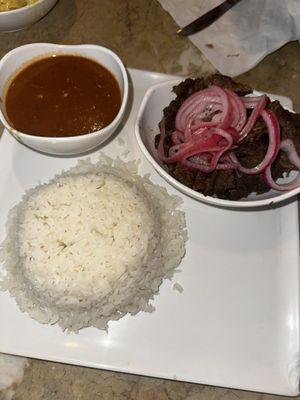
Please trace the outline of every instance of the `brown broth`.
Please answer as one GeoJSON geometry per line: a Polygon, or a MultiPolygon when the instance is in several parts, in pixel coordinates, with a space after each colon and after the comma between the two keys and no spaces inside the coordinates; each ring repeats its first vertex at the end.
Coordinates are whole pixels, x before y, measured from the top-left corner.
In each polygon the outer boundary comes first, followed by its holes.
{"type": "Polygon", "coordinates": [[[105,67],[90,59],[73,55],[58,55],[40,59],[27,66],[16,75],[9,86],[5,98],[5,108],[7,117],[12,127],[21,132],[36,136],[57,137],[76,136],[94,132],[110,124],[118,113],[121,103],[121,95],[118,83],[113,75],[105,67]]]}

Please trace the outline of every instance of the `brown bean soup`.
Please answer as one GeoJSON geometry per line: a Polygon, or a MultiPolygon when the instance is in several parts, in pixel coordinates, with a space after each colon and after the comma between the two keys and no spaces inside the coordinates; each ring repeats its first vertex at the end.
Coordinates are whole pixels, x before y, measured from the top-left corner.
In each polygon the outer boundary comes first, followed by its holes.
{"type": "Polygon", "coordinates": [[[111,123],[119,111],[121,103],[121,92],[117,81],[110,71],[98,63],[90,59],[74,55],[56,55],[38,60],[27,66],[14,77],[9,86],[5,98],[5,108],[7,117],[12,127],[21,132],[36,136],[57,137],[78,136],[100,130],[111,123]]]}

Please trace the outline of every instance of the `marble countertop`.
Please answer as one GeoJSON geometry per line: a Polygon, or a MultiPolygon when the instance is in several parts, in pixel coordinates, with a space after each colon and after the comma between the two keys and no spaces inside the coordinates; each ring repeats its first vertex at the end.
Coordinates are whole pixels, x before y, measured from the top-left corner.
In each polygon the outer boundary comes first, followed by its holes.
{"type": "MultiPolygon", "coordinates": [[[[26,30],[10,33],[0,33],[0,57],[13,48],[23,44],[34,42],[48,42],[69,44],[90,43],[103,45],[118,53],[128,67],[143,69],[180,75],[205,75],[214,71],[214,67],[205,58],[195,46],[186,38],[177,37],[175,33],[177,28],[171,17],[163,10],[156,0],[60,0],[56,6],[45,18],[26,30]]],[[[109,399],[169,400],[228,399],[237,398],[250,400],[259,399],[278,399],[278,396],[274,396],[220,388],[136,376],[65,365],[44,361],[30,360],[22,383],[16,387],[14,400],[49,400],[56,399],[72,400],[109,399]]],[[[252,86],[261,91],[265,91],[291,97],[296,111],[300,112],[300,92],[297,87],[300,76],[300,50],[298,42],[292,42],[270,55],[251,71],[240,76],[239,80],[252,86]]],[[[0,400],[4,397],[4,393],[0,393],[0,400]]]]}

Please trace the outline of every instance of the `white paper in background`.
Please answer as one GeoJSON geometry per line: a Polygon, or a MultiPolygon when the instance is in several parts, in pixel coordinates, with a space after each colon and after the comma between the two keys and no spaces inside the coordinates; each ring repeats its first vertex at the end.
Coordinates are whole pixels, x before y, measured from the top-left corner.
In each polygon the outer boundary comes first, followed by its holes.
{"type": "MultiPolygon", "coordinates": [[[[222,75],[236,76],[252,68],[263,58],[286,43],[300,38],[300,0],[243,0],[235,6],[210,26],[202,31],[190,36],[190,40],[198,47],[222,75]]],[[[225,0],[158,0],[165,10],[169,12],[178,25],[182,27],[213,8],[225,0]]]]}

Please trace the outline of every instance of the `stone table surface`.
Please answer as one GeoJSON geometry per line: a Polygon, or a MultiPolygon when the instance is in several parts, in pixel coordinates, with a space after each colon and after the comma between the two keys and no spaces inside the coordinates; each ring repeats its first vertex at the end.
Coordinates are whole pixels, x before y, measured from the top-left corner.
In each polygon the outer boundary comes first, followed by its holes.
{"type": "MultiPolygon", "coordinates": [[[[45,18],[26,30],[10,33],[0,33],[0,56],[19,45],[35,42],[48,42],[70,44],[90,43],[103,45],[118,53],[127,66],[143,69],[181,75],[205,75],[214,71],[213,67],[188,39],[177,37],[175,33],[177,28],[171,17],[163,10],[156,0],[60,0],[56,6],[45,18]]],[[[30,360],[30,366],[26,369],[23,381],[16,389],[15,400],[63,400],[113,399],[166,400],[192,400],[205,399],[210,400],[239,398],[252,400],[261,398],[278,400],[281,396],[275,396],[157,379],[71,366],[44,361],[30,360]]],[[[300,112],[300,93],[299,89],[300,69],[300,48],[298,42],[292,42],[267,57],[255,68],[239,77],[240,81],[247,83],[259,90],[283,95],[291,97],[296,111],[300,112]]]]}

